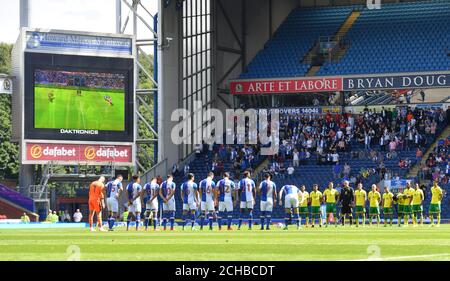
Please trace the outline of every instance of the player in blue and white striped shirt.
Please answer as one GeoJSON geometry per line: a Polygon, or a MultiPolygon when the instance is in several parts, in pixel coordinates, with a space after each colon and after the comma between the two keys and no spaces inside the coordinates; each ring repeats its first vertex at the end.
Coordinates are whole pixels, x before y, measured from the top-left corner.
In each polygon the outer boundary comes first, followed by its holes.
{"type": "Polygon", "coordinates": [[[118,217],[119,207],[119,200],[120,195],[123,190],[122,182],[123,178],[119,173],[114,181],[111,181],[106,184],[107,200],[107,207],[109,211],[109,216],[108,221],[109,227],[109,231],[113,231],[113,227],[115,223],[115,221],[118,217]]]}
{"type": "Polygon", "coordinates": [[[276,189],[276,184],[271,180],[271,176],[268,172],[265,176],[265,180],[260,183],[259,188],[259,193],[261,198],[260,205],[260,209],[261,213],[260,217],[261,221],[261,230],[264,230],[265,218],[267,225],[266,230],[270,230],[270,226],[273,208],[274,205],[276,205],[276,200],[277,196],[276,189]]]}
{"type": "Polygon", "coordinates": [[[194,174],[188,172],[187,177],[187,181],[182,184],[181,189],[181,195],[183,202],[183,231],[187,222],[188,213],[192,214],[191,215],[191,229],[194,230],[194,226],[196,217],[195,211],[196,212],[198,205],[198,187],[194,180],[195,179],[194,174]]]}
{"type": "Polygon", "coordinates": [[[175,195],[176,185],[173,181],[173,176],[168,174],[167,180],[162,183],[159,191],[159,195],[163,202],[163,219],[162,223],[163,225],[163,229],[166,230],[167,222],[168,218],[170,222],[170,230],[174,230],[175,213],[176,209],[175,200],[174,193],[175,195]]]}
{"type": "Polygon", "coordinates": [[[282,201],[281,199],[284,193],[285,197],[285,215],[286,213],[285,220],[285,228],[283,229],[287,230],[288,229],[288,225],[291,214],[291,209],[293,209],[294,215],[294,219],[293,219],[296,223],[298,230],[300,227],[299,207],[299,203],[303,202],[303,193],[294,185],[284,185],[281,189],[279,193],[280,202],[280,206],[282,205],[282,201]],[[299,201],[299,197],[301,198],[300,202],[299,201]]]}
{"type": "Polygon", "coordinates": [[[249,230],[253,229],[252,228],[253,220],[253,210],[255,202],[256,193],[254,181],[250,177],[250,172],[248,171],[243,172],[244,178],[240,181],[238,186],[237,195],[240,195],[240,214],[238,226],[239,231],[242,223],[243,215],[248,211],[248,222],[249,230]]]}
{"type": "Polygon", "coordinates": [[[157,180],[155,177],[151,179],[150,183],[145,184],[142,191],[142,196],[144,203],[146,207],[145,218],[144,222],[145,230],[147,230],[151,218],[153,220],[153,224],[154,230],[156,230],[159,204],[158,205],[159,185],[157,184],[157,180]]]}
{"type": "Polygon", "coordinates": [[[205,218],[207,215],[209,222],[209,229],[212,230],[212,225],[214,217],[215,205],[217,205],[217,201],[216,186],[213,180],[214,176],[214,172],[209,172],[207,178],[203,180],[199,183],[200,194],[201,198],[201,219],[200,228],[202,231],[205,218]]]}
{"type": "Polygon", "coordinates": [[[235,185],[233,181],[229,179],[229,173],[225,171],[223,179],[218,182],[217,187],[217,192],[219,200],[219,209],[218,220],[219,230],[221,230],[222,224],[222,220],[224,217],[225,212],[227,216],[228,230],[231,230],[232,217],[233,207],[233,194],[235,189],[235,185]]]}
{"type": "Polygon", "coordinates": [[[141,218],[140,215],[142,210],[141,205],[141,197],[140,199],[142,187],[140,184],[140,177],[137,175],[133,175],[132,180],[133,178],[133,182],[129,183],[126,190],[127,194],[128,204],[129,211],[127,219],[127,232],[129,229],[129,227],[132,217],[134,217],[136,222],[136,231],[138,231],[141,218]]]}

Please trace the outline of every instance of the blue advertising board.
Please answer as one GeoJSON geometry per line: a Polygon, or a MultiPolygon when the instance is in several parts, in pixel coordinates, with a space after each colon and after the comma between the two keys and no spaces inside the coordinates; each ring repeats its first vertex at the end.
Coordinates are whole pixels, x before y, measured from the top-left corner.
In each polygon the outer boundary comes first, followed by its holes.
{"type": "Polygon", "coordinates": [[[132,39],[125,37],[116,37],[76,34],[52,32],[28,31],[26,34],[26,50],[51,51],[69,51],[89,53],[100,55],[132,55],[132,39]]]}
{"type": "Polygon", "coordinates": [[[343,78],[343,91],[366,90],[389,89],[404,89],[427,88],[450,88],[450,74],[418,74],[416,75],[401,75],[379,76],[372,76],[343,78]]]}

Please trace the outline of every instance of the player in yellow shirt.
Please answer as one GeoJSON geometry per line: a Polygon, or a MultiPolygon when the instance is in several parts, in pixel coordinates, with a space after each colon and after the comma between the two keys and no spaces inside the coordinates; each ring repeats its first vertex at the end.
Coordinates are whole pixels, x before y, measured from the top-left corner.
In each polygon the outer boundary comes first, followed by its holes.
{"type": "Polygon", "coordinates": [[[424,198],[424,194],[418,183],[417,184],[416,182],[415,187],[413,194],[412,203],[412,215],[413,223],[414,227],[417,227],[417,221],[420,214],[420,225],[423,225],[423,206],[422,206],[424,198]]]}
{"type": "Polygon", "coordinates": [[[431,191],[432,196],[431,201],[429,208],[429,212],[431,227],[435,227],[434,220],[434,216],[436,216],[437,222],[436,227],[440,227],[441,213],[441,201],[443,197],[443,190],[438,186],[438,182],[434,181],[431,191]]]}
{"type": "Polygon", "coordinates": [[[326,228],[334,219],[335,227],[337,227],[338,220],[337,219],[337,215],[336,210],[337,212],[336,204],[336,200],[339,194],[337,190],[333,188],[335,187],[333,182],[329,182],[328,188],[325,190],[323,194],[325,203],[326,203],[326,209],[327,221],[326,228]]]}
{"type": "Polygon", "coordinates": [[[404,225],[408,226],[409,224],[409,220],[410,216],[412,219],[412,209],[411,205],[413,197],[414,191],[415,190],[411,187],[411,183],[409,182],[407,182],[405,190],[403,192],[403,203],[404,221],[404,225]]]}
{"type": "Polygon", "coordinates": [[[306,190],[306,186],[302,184],[301,189],[301,190],[303,194],[303,201],[301,201],[301,196],[299,193],[299,202],[302,202],[299,207],[300,222],[302,219],[302,217],[305,217],[305,227],[308,227],[309,223],[309,212],[308,208],[309,200],[309,194],[306,190]]]}
{"type": "Polygon", "coordinates": [[[403,189],[399,188],[398,191],[397,195],[396,193],[397,207],[397,211],[398,223],[397,221],[399,228],[401,225],[401,220],[403,219],[404,213],[404,200],[403,189]]]}
{"type": "Polygon", "coordinates": [[[381,201],[381,194],[377,191],[377,187],[374,183],[372,186],[372,190],[368,193],[369,204],[369,224],[372,225],[373,218],[375,217],[377,222],[377,226],[379,226],[380,222],[380,216],[379,205],[381,201]]]}
{"type": "Polygon", "coordinates": [[[382,198],[383,209],[384,221],[384,225],[386,228],[387,224],[387,220],[389,217],[389,222],[390,226],[392,226],[393,220],[393,199],[394,197],[393,192],[392,194],[387,186],[386,188],[385,186],[384,191],[382,198]]]}
{"type": "Polygon", "coordinates": [[[323,226],[322,225],[322,221],[320,208],[323,196],[321,192],[318,190],[318,186],[319,185],[315,184],[313,186],[313,190],[309,195],[311,207],[311,224],[313,228],[315,225],[315,218],[316,216],[319,222],[319,227],[323,226]]]}
{"type": "Polygon", "coordinates": [[[367,194],[365,190],[363,188],[362,183],[357,184],[357,189],[354,193],[355,199],[354,198],[355,203],[355,207],[356,225],[358,227],[360,223],[358,218],[362,217],[362,221],[363,227],[365,224],[365,206],[367,199],[367,194]]]}

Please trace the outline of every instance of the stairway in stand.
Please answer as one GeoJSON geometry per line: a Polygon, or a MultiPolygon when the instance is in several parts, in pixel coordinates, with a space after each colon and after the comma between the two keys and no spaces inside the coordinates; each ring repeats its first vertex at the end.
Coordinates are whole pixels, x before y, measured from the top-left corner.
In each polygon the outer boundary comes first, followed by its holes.
{"type": "Polygon", "coordinates": [[[353,11],[339,29],[335,35],[333,39],[335,41],[339,39],[339,38],[343,38],[347,33],[356,21],[360,15],[362,13],[359,11],[353,11]]]}
{"type": "Polygon", "coordinates": [[[407,175],[408,178],[417,176],[419,169],[421,163],[424,165],[429,156],[434,150],[436,146],[437,146],[440,139],[446,139],[450,134],[450,126],[447,126],[442,132],[436,139],[436,140],[428,149],[423,155],[422,159],[420,163],[419,162],[415,164],[416,165],[412,167],[407,175]]]}
{"type": "MultiPolygon", "coordinates": [[[[333,37],[332,41],[337,42],[341,40],[347,33],[361,14],[360,11],[352,11],[347,18],[333,37]]],[[[303,63],[309,63],[313,62],[315,58],[319,56],[318,51],[320,48],[319,42],[317,42],[304,57],[303,63]]],[[[344,56],[346,52],[349,47],[348,45],[342,45],[342,47],[337,47],[339,48],[333,56],[333,60],[338,61],[344,56]]],[[[320,69],[322,65],[311,65],[307,72],[304,76],[314,76],[320,69]]]]}
{"type": "Polygon", "coordinates": [[[313,76],[320,70],[320,66],[311,66],[308,71],[305,75],[306,76],[313,76]]]}

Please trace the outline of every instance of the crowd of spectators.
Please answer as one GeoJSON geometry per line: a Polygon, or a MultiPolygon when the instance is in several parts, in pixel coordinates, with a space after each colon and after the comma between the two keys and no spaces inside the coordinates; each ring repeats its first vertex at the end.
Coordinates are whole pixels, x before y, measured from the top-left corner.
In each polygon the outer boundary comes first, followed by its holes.
{"type": "MultiPolygon", "coordinates": [[[[295,172],[302,169],[302,165],[314,162],[318,165],[330,165],[330,173],[336,179],[347,179],[352,183],[356,183],[373,176],[378,180],[386,180],[402,178],[411,166],[421,161],[426,147],[433,142],[438,131],[447,123],[446,112],[439,108],[418,108],[412,109],[407,106],[400,106],[393,108],[382,108],[378,111],[366,107],[361,113],[349,113],[301,114],[297,112],[286,111],[280,115],[280,143],[278,153],[268,157],[269,163],[259,174],[269,172],[276,178],[288,178],[294,176],[295,172]],[[370,159],[373,163],[372,167],[352,167],[351,162],[358,159],[370,159]],[[403,151],[409,151],[409,157],[405,157],[403,151]],[[387,160],[390,164],[386,165],[387,160]],[[392,165],[393,160],[396,164],[392,165]]],[[[225,163],[231,163],[230,169],[234,178],[238,178],[243,170],[252,170],[259,158],[259,145],[217,145],[199,144],[194,147],[195,155],[204,155],[205,165],[219,177],[225,172],[225,163]]],[[[440,145],[430,161],[429,172],[424,168],[424,176],[433,177],[437,168],[443,181],[448,181],[448,177],[442,176],[448,173],[449,165],[445,171],[442,165],[435,168],[432,163],[438,161],[446,161],[448,143],[450,139],[445,141],[446,147],[440,145]]],[[[173,171],[174,175],[185,175],[190,171],[190,167],[187,163],[182,168],[174,164],[173,171]]]]}
{"type": "MultiPolygon", "coordinates": [[[[255,164],[255,162],[259,156],[259,146],[255,145],[250,145],[222,144],[218,145],[206,144],[198,144],[194,149],[197,157],[204,152],[205,158],[205,163],[209,170],[213,172],[216,176],[221,177],[225,171],[225,163],[231,163],[231,171],[233,177],[239,178],[241,171],[247,170],[251,171],[255,164]]],[[[188,173],[190,169],[189,165],[185,165],[184,170],[184,174],[188,173]]],[[[177,174],[179,170],[177,166],[177,174]]]]}
{"type": "Polygon", "coordinates": [[[343,177],[353,181],[357,181],[375,174],[381,179],[389,179],[399,176],[394,171],[387,169],[384,162],[393,159],[398,160],[398,169],[407,169],[422,157],[424,148],[433,141],[440,124],[445,123],[445,112],[438,108],[425,109],[404,107],[398,107],[391,109],[382,107],[378,113],[375,109],[370,109],[366,107],[361,114],[352,114],[348,112],[343,114],[295,114],[291,113],[280,115],[280,146],[279,153],[269,157],[269,165],[264,170],[284,177],[286,170],[285,163],[292,163],[292,168],[297,169],[301,165],[305,164],[311,159],[320,165],[332,165],[331,171],[336,179],[343,177]],[[377,164],[377,169],[370,169],[363,167],[352,173],[352,169],[348,163],[341,163],[340,157],[345,154],[352,159],[370,159],[377,164]],[[400,158],[398,151],[415,151],[416,159],[400,158]]]}
{"type": "Polygon", "coordinates": [[[420,164],[418,176],[421,181],[422,179],[429,180],[437,181],[442,184],[448,184],[450,179],[450,136],[445,139],[439,140],[436,146],[433,150],[429,155],[425,162],[420,164]]]}
{"type": "Polygon", "coordinates": [[[62,86],[75,86],[92,88],[113,89],[125,89],[125,80],[123,74],[111,73],[78,72],[61,71],[51,70],[44,70],[37,69],[35,72],[35,84],[50,84],[62,86]]]}
{"type": "MultiPolygon", "coordinates": [[[[55,211],[49,210],[46,218],[46,222],[52,223],[61,222],[65,222],[67,223],[72,221],[72,219],[68,211],[66,209],[65,211],[61,210],[57,212],[58,211],[55,211]]],[[[76,211],[79,213],[79,210],[76,211]]]]}

